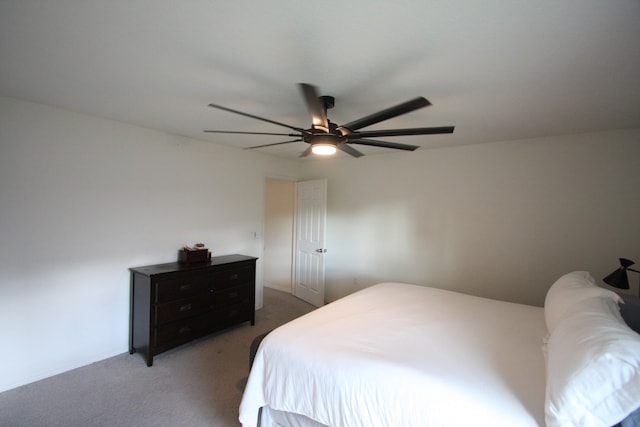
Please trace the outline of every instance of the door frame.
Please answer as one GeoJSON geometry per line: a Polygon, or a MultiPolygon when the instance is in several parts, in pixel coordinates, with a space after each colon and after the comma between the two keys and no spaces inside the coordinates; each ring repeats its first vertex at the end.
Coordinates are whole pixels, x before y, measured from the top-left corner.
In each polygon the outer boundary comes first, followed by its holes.
{"type": "MultiPolygon", "coordinates": [[[[267,226],[266,221],[266,215],[267,193],[266,188],[267,180],[273,180],[290,182],[294,183],[293,194],[294,199],[292,217],[292,225],[293,229],[291,245],[292,256],[289,271],[289,275],[291,283],[291,288],[289,293],[293,295],[294,289],[294,274],[295,240],[295,227],[296,205],[297,201],[296,196],[296,184],[299,180],[299,178],[289,176],[266,174],[263,178],[263,199],[262,236],[260,250],[261,259],[265,261],[265,238],[267,226]]],[[[262,297],[262,290],[266,281],[264,273],[265,267],[263,262],[262,267],[261,293],[260,293],[262,297]]],[[[262,305],[262,298],[261,300],[261,307],[262,305]]]]}
{"type": "MultiPolygon", "coordinates": [[[[292,215],[292,225],[293,229],[291,245],[292,254],[291,263],[289,270],[291,285],[290,294],[295,296],[296,292],[297,248],[297,237],[298,191],[298,183],[314,179],[302,179],[290,176],[274,175],[268,174],[263,176],[263,209],[266,207],[267,199],[267,194],[266,190],[267,180],[274,180],[285,181],[294,183],[293,195],[294,199],[294,205],[292,215]]],[[[266,280],[264,272],[265,266],[264,261],[261,265],[261,281],[259,289],[256,289],[256,302],[259,303],[259,307],[263,307],[263,290],[266,280]]],[[[263,212],[262,225],[262,243],[259,250],[261,259],[265,260],[265,238],[267,225],[266,222],[266,208],[263,212]]],[[[327,178],[318,178],[325,180],[327,178]]]]}

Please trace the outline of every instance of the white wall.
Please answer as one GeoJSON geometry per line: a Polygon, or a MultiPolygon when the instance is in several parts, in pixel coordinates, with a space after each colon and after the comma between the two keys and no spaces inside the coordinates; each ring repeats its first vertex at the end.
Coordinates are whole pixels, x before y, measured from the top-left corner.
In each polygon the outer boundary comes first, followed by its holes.
{"type": "MultiPolygon", "coordinates": [[[[262,241],[254,239],[254,232],[262,235],[265,175],[296,176],[298,166],[296,162],[228,148],[40,105],[0,97],[0,343],[0,391],[124,352],[128,350],[129,267],[174,261],[181,245],[203,242],[217,255],[234,253],[261,256],[262,241]]],[[[261,265],[259,260],[258,280],[261,284],[261,265]]]]}
{"type": "MultiPolygon", "coordinates": [[[[623,256],[640,262],[640,129],[495,143],[371,156],[307,161],[302,168],[304,175],[310,177],[326,176],[328,180],[328,198],[326,294],[329,301],[381,281],[403,281],[457,290],[473,294],[542,306],[547,289],[560,274],[575,270],[589,270],[599,279],[617,267],[617,258],[623,256]]],[[[636,295],[638,276],[631,276],[636,295]]]]}

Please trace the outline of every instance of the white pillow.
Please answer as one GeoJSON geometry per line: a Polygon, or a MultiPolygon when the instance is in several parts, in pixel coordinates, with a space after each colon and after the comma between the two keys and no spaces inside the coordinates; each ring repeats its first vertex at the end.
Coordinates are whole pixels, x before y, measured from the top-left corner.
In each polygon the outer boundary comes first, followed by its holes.
{"type": "Polygon", "coordinates": [[[599,296],[608,297],[617,302],[620,302],[620,297],[614,292],[597,286],[595,280],[588,271],[576,271],[564,275],[555,282],[548,291],[545,299],[544,310],[546,324],[550,333],[567,313],[573,305],[584,299],[599,296]]]}
{"type": "Polygon", "coordinates": [[[620,315],[617,302],[607,296],[582,299],[573,305],[570,310],[555,327],[549,338],[545,414],[547,427],[588,426],[610,426],[619,422],[640,406],[640,336],[626,325],[620,315]]]}

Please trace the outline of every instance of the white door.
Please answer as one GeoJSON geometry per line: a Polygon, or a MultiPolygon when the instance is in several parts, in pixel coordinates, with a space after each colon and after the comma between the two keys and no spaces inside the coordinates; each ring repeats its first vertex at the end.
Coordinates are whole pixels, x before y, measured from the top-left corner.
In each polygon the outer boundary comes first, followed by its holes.
{"type": "Polygon", "coordinates": [[[294,295],[318,307],[324,305],[325,255],[327,250],[325,246],[326,200],[327,180],[311,180],[297,183],[296,224],[296,246],[294,295]]]}

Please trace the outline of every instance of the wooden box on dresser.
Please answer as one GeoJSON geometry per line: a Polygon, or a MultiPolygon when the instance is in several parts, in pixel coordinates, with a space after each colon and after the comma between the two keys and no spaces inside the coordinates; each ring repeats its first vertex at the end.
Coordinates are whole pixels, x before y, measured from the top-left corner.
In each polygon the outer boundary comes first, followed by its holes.
{"type": "Polygon", "coordinates": [[[255,268],[257,258],[243,255],[228,255],[213,257],[207,261],[188,264],[175,262],[131,268],[130,336],[129,353],[141,352],[146,356],[147,366],[153,366],[153,356],[207,334],[247,321],[255,325],[255,268]]]}

